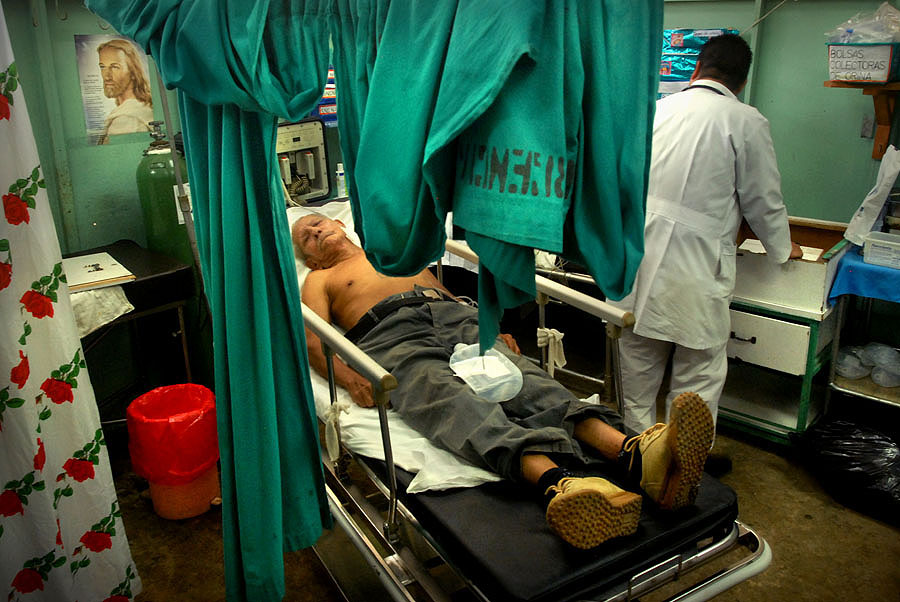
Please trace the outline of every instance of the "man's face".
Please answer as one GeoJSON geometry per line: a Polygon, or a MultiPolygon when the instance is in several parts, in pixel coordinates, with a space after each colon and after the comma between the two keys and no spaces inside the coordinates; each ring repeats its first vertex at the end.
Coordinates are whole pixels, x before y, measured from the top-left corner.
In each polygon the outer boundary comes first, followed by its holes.
{"type": "Polygon", "coordinates": [[[118,49],[110,47],[106,47],[99,52],[99,63],[105,96],[109,98],[116,98],[126,93],[132,85],[131,75],[128,69],[125,53],[118,49]]]}
{"type": "Polygon", "coordinates": [[[329,219],[319,215],[308,215],[297,221],[292,230],[292,238],[295,244],[305,256],[307,264],[312,270],[321,267],[331,253],[339,249],[347,238],[342,226],[341,222],[329,219]]]}

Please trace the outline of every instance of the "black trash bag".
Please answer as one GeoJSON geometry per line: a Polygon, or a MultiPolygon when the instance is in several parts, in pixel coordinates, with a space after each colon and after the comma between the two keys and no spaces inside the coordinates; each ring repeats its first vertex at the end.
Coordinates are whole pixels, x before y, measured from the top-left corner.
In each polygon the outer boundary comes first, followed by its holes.
{"type": "Polygon", "coordinates": [[[809,470],[813,473],[830,495],[837,501],[860,512],[890,523],[900,525],[900,446],[889,437],[875,430],[842,420],[833,420],[819,423],[794,438],[809,470]]]}

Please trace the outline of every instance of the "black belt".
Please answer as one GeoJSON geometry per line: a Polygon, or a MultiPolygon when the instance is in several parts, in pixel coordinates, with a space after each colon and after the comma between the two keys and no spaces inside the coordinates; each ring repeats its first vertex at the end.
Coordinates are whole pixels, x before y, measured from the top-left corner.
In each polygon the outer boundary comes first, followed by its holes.
{"type": "Polygon", "coordinates": [[[456,301],[436,289],[424,289],[417,286],[417,290],[390,296],[369,309],[358,321],[358,322],[345,333],[345,337],[352,342],[356,343],[381,321],[402,307],[419,305],[439,301],[456,301]]]}

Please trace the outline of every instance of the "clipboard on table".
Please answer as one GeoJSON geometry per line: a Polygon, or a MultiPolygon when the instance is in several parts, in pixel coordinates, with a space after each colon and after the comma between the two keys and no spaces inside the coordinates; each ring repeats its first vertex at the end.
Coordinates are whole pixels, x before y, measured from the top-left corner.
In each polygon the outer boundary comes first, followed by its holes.
{"type": "Polygon", "coordinates": [[[63,259],[63,266],[70,292],[75,292],[123,284],[135,280],[136,276],[127,268],[112,257],[109,253],[103,252],[63,259]]]}

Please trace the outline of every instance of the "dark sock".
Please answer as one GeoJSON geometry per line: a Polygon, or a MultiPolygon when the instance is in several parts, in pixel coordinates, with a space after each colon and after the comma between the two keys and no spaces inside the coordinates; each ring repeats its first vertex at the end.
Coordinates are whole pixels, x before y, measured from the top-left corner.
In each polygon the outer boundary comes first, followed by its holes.
{"type": "Polygon", "coordinates": [[[573,476],[570,472],[560,467],[556,467],[548,470],[542,474],[539,478],[537,486],[545,508],[556,494],[555,492],[546,493],[549,487],[557,485],[562,478],[573,476]]]}
{"type": "Polygon", "coordinates": [[[617,461],[625,477],[629,481],[639,482],[642,476],[642,457],[638,446],[636,444],[632,452],[626,452],[624,448],[630,437],[626,437],[617,457],[617,461]]]}
{"type": "Polygon", "coordinates": [[[725,454],[716,452],[711,452],[706,459],[704,467],[705,472],[716,478],[720,478],[732,471],[732,461],[730,457],[725,454]]]}

